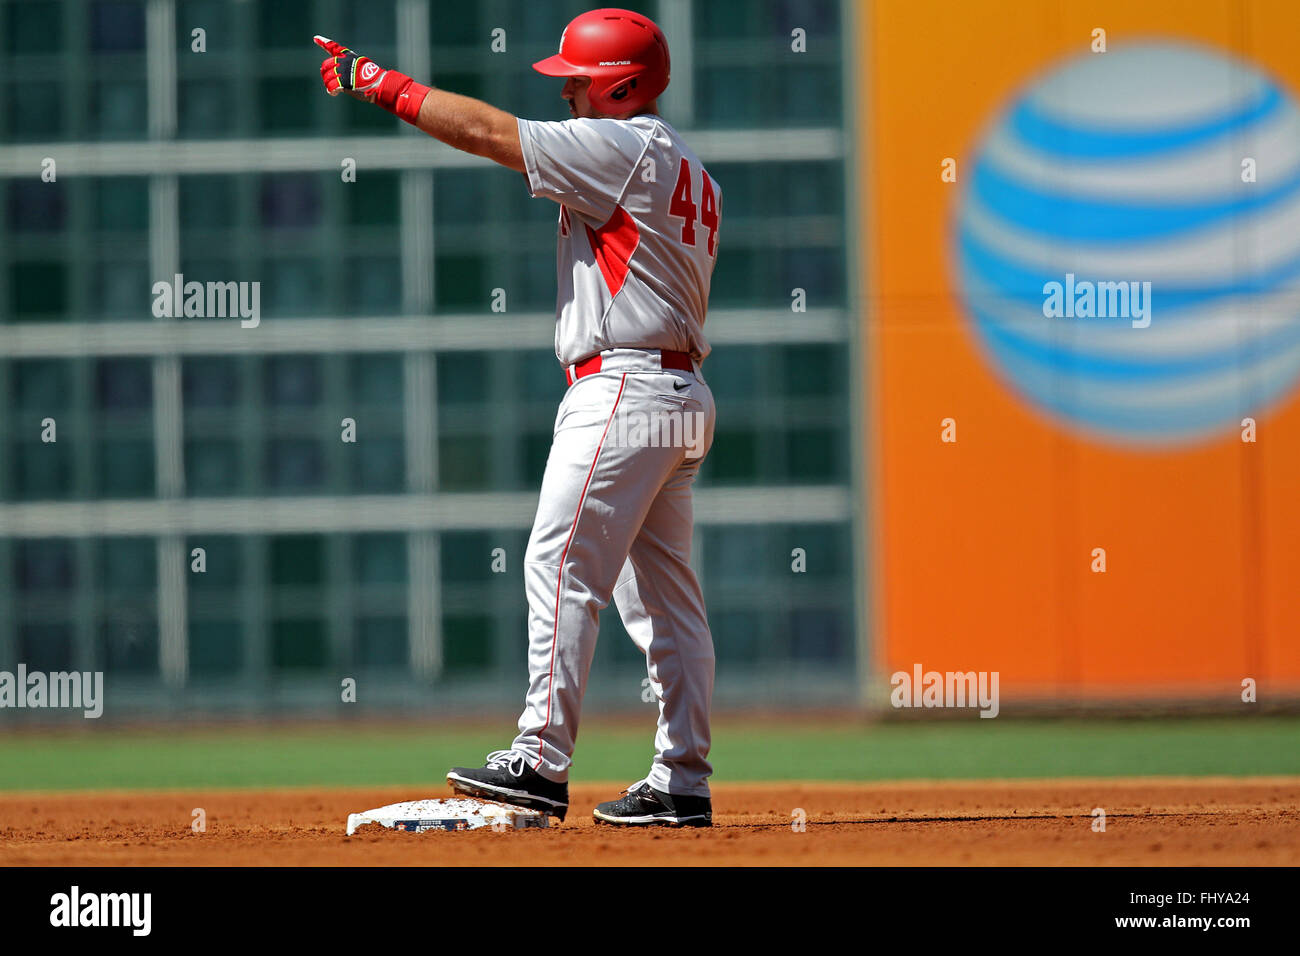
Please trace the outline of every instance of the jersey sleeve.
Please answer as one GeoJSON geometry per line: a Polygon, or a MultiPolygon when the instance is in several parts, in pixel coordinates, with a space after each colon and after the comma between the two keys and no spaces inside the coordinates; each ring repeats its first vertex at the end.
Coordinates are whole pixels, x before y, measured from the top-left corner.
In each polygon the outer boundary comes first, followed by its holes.
{"type": "Polygon", "coordinates": [[[530,121],[520,118],[518,125],[530,196],[550,198],[598,222],[607,221],[619,201],[649,141],[634,128],[620,121],[609,119],[577,119],[555,122],[530,121]]]}

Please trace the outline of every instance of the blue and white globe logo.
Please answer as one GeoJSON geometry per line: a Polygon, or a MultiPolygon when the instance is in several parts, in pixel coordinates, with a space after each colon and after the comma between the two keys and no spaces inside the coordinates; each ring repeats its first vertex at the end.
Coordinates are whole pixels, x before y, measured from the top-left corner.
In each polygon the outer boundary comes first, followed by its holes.
{"type": "Polygon", "coordinates": [[[998,118],[975,151],[957,217],[956,255],[964,304],[994,365],[1015,390],[1053,418],[1104,440],[1131,445],[1175,445],[1218,437],[1279,403],[1300,379],[1300,113],[1290,95],[1257,69],[1212,50],[1162,41],[1077,57],[1038,81],[998,118]]]}

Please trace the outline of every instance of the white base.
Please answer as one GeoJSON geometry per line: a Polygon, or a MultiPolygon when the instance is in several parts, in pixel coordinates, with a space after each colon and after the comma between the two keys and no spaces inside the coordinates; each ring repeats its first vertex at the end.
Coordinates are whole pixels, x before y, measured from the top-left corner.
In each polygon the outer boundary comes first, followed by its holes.
{"type": "Polygon", "coordinates": [[[548,817],[540,812],[473,798],[455,798],[451,799],[431,799],[403,802],[359,813],[348,814],[347,835],[353,835],[358,828],[372,824],[408,832],[421,832],[429,830],[463,830],[490,827],[499,831],[548,826],[548,817]]]}

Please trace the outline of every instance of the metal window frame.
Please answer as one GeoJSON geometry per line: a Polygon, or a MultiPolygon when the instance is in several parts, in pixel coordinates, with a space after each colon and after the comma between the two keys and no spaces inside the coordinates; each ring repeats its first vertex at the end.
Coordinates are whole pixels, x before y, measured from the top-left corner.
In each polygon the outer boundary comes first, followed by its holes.
{"type": "MultiPolygon", "coordinates": [[[[500,315],[433,315],[436,251],[433,180],[434,171],[491,165],[402,128],[394,135],[263,138],[254,136],[256,116],[238,139],[206,141],[177,138],[178,68],[175,0],[146,0],[148,139],[144,141],[0,145],[0,179],[38,175],[43,156],[58,156],[59,176],[79,186],[81,176],[148,176],[150,184],[149,258],[152,274],[170,276],[180,270],[179,176],[193,174],[338,172],[340,156],[352,156],[363,169],[401,171],[402,314],[375,319],[323,318],[302,325],[281,319],[254,330],[240,330],[237,322],[159,320],[7,325],[0,340],[0,387],[8,391],[12,358],[148,356],[152,364],[156,491],[153,500],[0,503],[0,540],[48,536],[76,538],[80,579],[92,583],[93,537],[124,534],[153,536],[157,543],[159,668],[164,684],[176,688],[188,682],[188,549],[194,534],[239,534],[246,564],[265,570],[268,542],[257,535],[297,532],[406,532],[409,660],[413,673],[426,682],[439,676],[442,663],[439,534],[446,529],[528,529],[533,518],[535,492],[438,493],[437,356],[444,351],[536,349],[550,345],[550,316],[539,313],[500,315]],[[400,495],[198,499],[185,498],[182,358],[189,355],[358,354],[371,350],[403,355],[403,416],[406,445],[406,492],[400,495]]],[[[675,108],[699,155],[709,162],[835,161],[848,179],[845,138],[852,129],[850,74],[846,65],[841,128],[690,130],[694,109],[693,0],[661,4],[660,17],[679,39],[675,52],[675,108]]],[[[696,506],[699,526],[854,522],[858,538],[862,474],[855,467],[848,485],[701,489],[696,506]]],[[[849,379],[856,382],[860,358],[853,304],[847,309],[814,309],[796,316],[785,309],[711,312],[710,337],[717,345],[842,343],[854,350],[849,379]]],[[[245,679],[255,684],[269,677],[269,592],[264,573],[245,574],[240,615],[245,626],[245,679]]],[[[398,0],[399,54],[413,71],[431,73],[431,11],[425,0],[398,0]]],[[[94,659],[99,596],[87,585],[77,594],[76,642],[81,660],[94,659]]],[[[85,261],[87,204],[72,202],[63,261],[85,261]]],[[[330,547],[327,584],[336,596],[349,577],[350,553],[330,547]]],[[[510,238],[503,200],[494,195],[488,217],[493,240],[504,249],[510,238]]],[[[81,361],[72,374],[80,408],[91,408],[93,362],[81,361]]],[[[64,20],[65,40],[85,43],[86,8],[72,3],[64,20]]],[[[243,374],[240,419],[257,426],[257,383],[243,374]]],[[[355,637],[351,620],[330,624],[329,639],[345,657],[355,637]]],[[[78,442],[76,472],[83,486],[93,472],[94,442],[78,442]]],[[[13,614],[0,613],[0,655],[17,650],[13,614]]],[[[83,310],[88,277],[69,277],[71,312],[83,310]]],[[[852,205],[845,211],[846,257],[856,252],[852,205]]],[[[71,129],[84,129],[85,102],[73,96],[71,129]]],[[[774,415],[787,405],[784,396],[757,396],[774,415]]],[[[12,575],[12,547],[0,548],[0,575],[12,575]]],[[[246,273],[260,250],[248,246],[236,254],[246,273]]],[[[231,24],[247,26],[250,5],[236,5],[231,24]]],[[[7,295],[8,256],[0,258],[0,295],[7,295]]],[[[860,635],[866,610],[861,594],[853,604],[860,635]]],[[[0,587],[0,611],[13,610],[10,589],[0,587]]],[[[261,447],[259,426],[244,430],[246,443],[261,447]]],[[[851,30],[844,29],[842,61],[850,63],[851,30]]],[[[244,235],[257,236],[256,223],[241,221],[234,226],[244,235]]],[[[244,454],[245,468],[258,468],[258,454],[244,454]]],[[[506,374],[501,360],[489,366],[491,375],[506,374]]],[[[762,454],[781,459],[785,451],[768,447],[762,454]]],[[[239,70],[251,85],[252,70],[239,70]]]]}

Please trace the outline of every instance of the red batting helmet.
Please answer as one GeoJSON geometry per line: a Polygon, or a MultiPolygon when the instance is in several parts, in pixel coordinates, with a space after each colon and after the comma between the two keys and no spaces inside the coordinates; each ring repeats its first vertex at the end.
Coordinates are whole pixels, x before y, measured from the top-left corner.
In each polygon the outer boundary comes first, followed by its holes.
{"type": "Polygon", "coordinates": [[[614,8],[602,8],[582,14],[570,22],[562,35],[559,53],[534,64],[534,69],[547,76],[585,76],[592,80],[588,95],[592,106],[599,112],[613,115],[637,111],[660,95],[669,84],[670,62],[668,46],[661,29],[649,18],[629,10],[614,8]]]}

